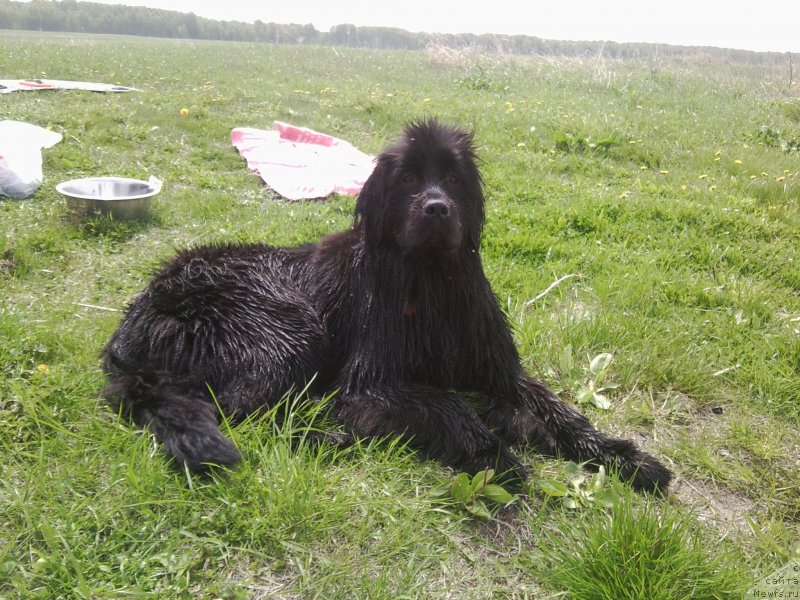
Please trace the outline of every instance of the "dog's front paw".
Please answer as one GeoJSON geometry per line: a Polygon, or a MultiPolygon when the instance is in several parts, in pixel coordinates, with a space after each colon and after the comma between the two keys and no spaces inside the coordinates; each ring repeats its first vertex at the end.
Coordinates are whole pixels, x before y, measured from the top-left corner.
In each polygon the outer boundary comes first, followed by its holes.
{"type": "Polygon", "coordinates": [[[623,476],[627,475],[626,479],[629,479],[632,486],[635,490],[653,493],[660,495],[666,495],[672,476],[671,472],[660,462],[652,456],[641,452],[638,460],[638,464],[630,465],[627,470],[636,469],[631,473],[627,474],[623,472],[623,476]]]}

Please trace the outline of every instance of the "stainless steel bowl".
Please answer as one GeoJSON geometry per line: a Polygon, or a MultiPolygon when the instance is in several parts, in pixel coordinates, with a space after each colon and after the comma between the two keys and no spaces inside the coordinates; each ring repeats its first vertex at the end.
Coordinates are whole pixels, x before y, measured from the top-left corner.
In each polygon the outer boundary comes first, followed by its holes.
{"type": "Polygon", "coordinates": [[[93,177],[66,181],[58,184],[55,189],[65,197],[68,205],[75,213],[88,216],[99,214],[109,215],[118,220],[140,219],[146,216],[149,210],[151,198],[161,191],[162,182],[153,176],[147,181],[117,177],[93,177]]]}

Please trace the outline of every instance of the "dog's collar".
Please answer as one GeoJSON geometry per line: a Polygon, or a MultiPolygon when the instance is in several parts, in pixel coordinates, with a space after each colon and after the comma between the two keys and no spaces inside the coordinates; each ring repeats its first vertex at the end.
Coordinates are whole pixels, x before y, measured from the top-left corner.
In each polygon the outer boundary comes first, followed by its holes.
{"type": "Polygon", "coordinates": [[[403,309],[403,316],[407,317],[411,317],[416,315],[419,309],[418,304],[411,302],[407,302],[403,309]]]}

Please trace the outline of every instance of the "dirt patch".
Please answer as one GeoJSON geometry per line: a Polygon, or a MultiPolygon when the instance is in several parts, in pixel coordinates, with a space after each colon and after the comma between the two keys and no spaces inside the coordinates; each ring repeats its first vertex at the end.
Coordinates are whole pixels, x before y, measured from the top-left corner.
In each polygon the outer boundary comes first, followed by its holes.
{"type": "Polygon", "coordinates": [[[264,599],[280,598],[284,600],[300,600],[302,596],[299,592],[293,591],[296,587],[299,576],[290,572],[291,569],[284,569],[272,570],[268,568],[264,568],[253,574],[246,571],[238,578],[231,578],[231,580],[239,582],[246,581],[248,590],[251,598],[259,600],[264,599]]]}
{"type": "Polygon", "coordinates": [[[12,250],[8,249],[1,253],[0,254],[0,275],[4,275],[12,273],[16,269],[17,261],[12,250]]]}
{"type": "Polygon", "coordinates": [[[683,477],[675,481],[671,489],[671,495],[673,499],[692,508],[696,515],[698,521],[713,527],[724,533],[736,531],[745,535],[751,533],[747,517],[754,519],[767,512],[767,507],[762,503],[755,501],[740,494],[713,484],[688,477],[683,477]]]}

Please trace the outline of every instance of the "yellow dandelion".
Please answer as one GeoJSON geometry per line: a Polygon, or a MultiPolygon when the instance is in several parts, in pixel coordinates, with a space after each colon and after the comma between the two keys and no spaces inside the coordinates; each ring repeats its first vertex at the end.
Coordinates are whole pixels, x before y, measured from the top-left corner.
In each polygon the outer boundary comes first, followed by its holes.
{"type": "Polygon", "coordinates": [[[721,159],[721,157],[717,156],[714,160],[715,162],[719,162],[721,159]]]}
{"type": "Polygon", "coordinates": [[[635,140],[630,140],[629,139],[628,144],[633,145],[637,144],[637,141],[635,140]]]}
{"type": "Polygon", "coordinates": [[[785,176],[781,176],[777,178],[776,179],[777,182],[781,182],[785,181],[786,177],[785,176]]]}
{"type": "Polygon", "coordinates": [[[735,161],[734,159],[734,164],[739,165],[741,165],[742,164],[742,160],[736,159],[735,161]]]}
{"type": "Polygon", "coordinates": [[[789,174],[790,171],[788,169],[784,169],[783,172],[785,174],[789,174]]]}
{"type": "Polygon", "coordinates": [[[663,169],[659,171],[659,173],[664,175],[669,174],[669,170],[663,169]]]}
{"type": "Polygon", "coordinates": [[[519,148],[523,148],[527,146],[526,145],[524,142],[521,142],[517,144],[518,149],[519,148]]]}
{"type": "Polygon", "coordinates": [[[643,109],[642,105],[637,105],[636,108],[637,110],[641,110],[643,109]]]}
{"type": "Polygon", "coordinates": [[[431,98],[425,98],[424,100],[423,98],[423,103],[427,103],[431,102],[431,98]]]}
{"type": "Polygon", "coordinates": [[[639,167],[641,171],[649,170],[648,169],[648,167],[646,165],[642,165],[639,167]]]}
{"type": "Polygon", "coordinates": [[[769,205],[768,208],[769,211],[773,211],[777,210],[777,205],[769,205]]]}
{"type": "Polygon", "coordinates": [[[751,175],[750,178],[752,180],[756,179],[758,177],[755,175],[751,175]]]}
{"type": "Polygon", "coordinates": [[[703,174],[699,175],[698,179],[703,180],[707,179],[708,177],[708,175],[706,174],[703,174]]]}
{"type": "Polygon", "coordinates": [[[184,117],[188,116],[189,114],[189,109],[184,107],[180,109],[179,114],[184,117]]]}
{"type": "Polygon", "coordinates": [[[717,150],[715,153],[715,156],[720,156],[721,154],[721,150],[717,150]]]}
{"type": "Polygon", "coordinates": [[[769,174],[765,172],[761,172],[761,176],[763,177],[767,177],[768,175],[769,174]]]}
{"type": "Polygon", "coordinates": [[[717,186],[716,185],[712,185],[709,187],[709,191],[712,192],[714,192],[716,190],[717,186]]]}
{"type": "Polygon", "coordinates": [[[685,185],[681,185],[680,187],[681,191],[685,191],[687,190],[687,186],[685,185]]]}
{"type": "Polygon", "coordinates": [[[624,192],[619,195],[619,199],[627,199],[629,195],[629,193],[628,192],[624,192]]]}
{"type": "Polygon", "coordinates": [[[48,365],[47,365],[43,363],[37,366],[37,370],[38,372],[46,375],[50,372],[48,365]]]}

